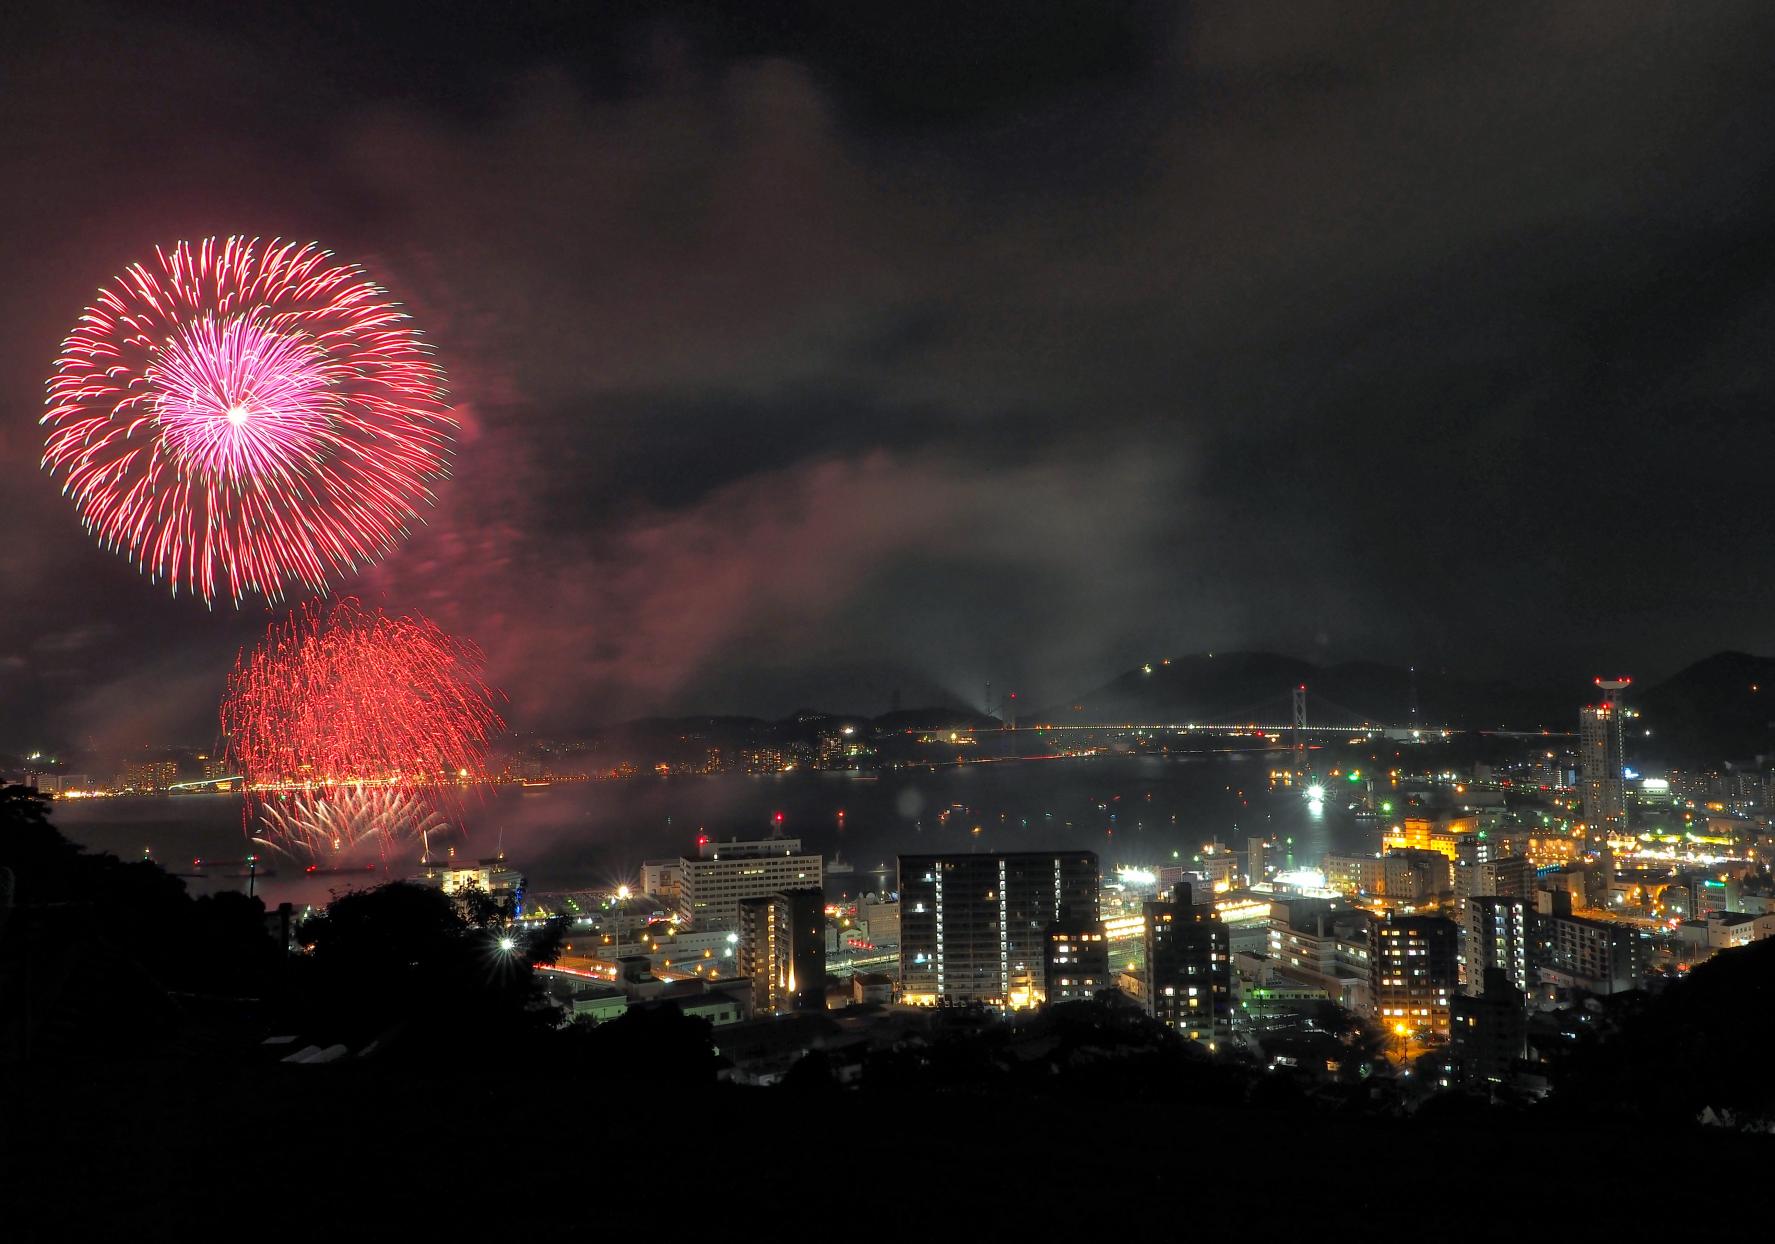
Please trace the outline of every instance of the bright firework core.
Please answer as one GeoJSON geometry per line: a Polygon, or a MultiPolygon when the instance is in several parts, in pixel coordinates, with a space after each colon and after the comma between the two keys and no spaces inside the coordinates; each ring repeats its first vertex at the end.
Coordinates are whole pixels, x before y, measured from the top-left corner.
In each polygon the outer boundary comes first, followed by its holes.
{"type": "Polygon", "coordinates": [[[447,475],[455,421],[444,402],[442,374],[405,313],[358,266],[339,263],[317,246],[233,238],[179,244],[129,268],[88,307],[64,343],[48,385],[44,466],[58,476],[86,526],[107,546],[124,552],[146,573],[207,599],[279,598],[292,582],[320,590],[385,554],[432,499],[431,485],[447,475]]]}
{"type": "Polygon", "coordinates": [[[214,481],[248,485],[282,479],[298,486],[307,465],[324,460],[340,406],[324,356],[297,338],[283,336],[244,316],[224,322],[209,317],[187,327],[158,352],[147,373],[154,392],[152,407],[165,444],[189,468],[214,481]]]}

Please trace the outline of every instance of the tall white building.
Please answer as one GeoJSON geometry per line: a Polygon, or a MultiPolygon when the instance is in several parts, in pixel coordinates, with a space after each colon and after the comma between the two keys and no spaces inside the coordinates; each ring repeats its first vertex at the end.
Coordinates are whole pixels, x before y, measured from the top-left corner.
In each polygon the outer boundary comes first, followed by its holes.
{"type": "Polygon", "coordinates": [[[700,931],[737,929],[741,900],[823,886],[822,856],[803,852],[799,838],[770,838],[759,840],[701,841],[697,858],[679,859],[679,924],[700,931]]]}

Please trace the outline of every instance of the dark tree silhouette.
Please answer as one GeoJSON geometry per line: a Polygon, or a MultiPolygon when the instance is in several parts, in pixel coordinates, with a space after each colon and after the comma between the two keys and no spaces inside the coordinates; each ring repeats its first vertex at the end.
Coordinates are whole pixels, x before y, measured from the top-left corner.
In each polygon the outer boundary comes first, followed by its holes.
{"type": "Polygon", "coordinates": [[[422,885],[399,882],[341,896],[300,927],[297,939],[310,949],[296,965],[298,988],[296,1019],[313,1038],[362,1047],[377,1038],[401,1041],[410,1054],[425,1044],[446,1058],[507,1049],[512,1043],[536,1039],[557,1027],[558,1012],[544,997],[532,965],[555,958],[565,931],[556,923],[529,930],[496,922],[476,923],[451,896],[422,885]]]}
{"type": "Polygon", "coordinates": [[[106,853],[89,853],[66,839],[50,824],[50,801],[28,787],[0,786],[0,867],[12,873],[12,903],[16,918],[7,924],[30,928],[39,946],[68,951],[81,943],[112,972],[142,971],[153,982],[174,993],[257,997],[270,982],[277,962],[276,944],[266,927],[262,902],[233,893],[193,901],[181,881],[149,861],[126,862],[106,853]]]}
{"type": "Polygon", "coordinates": [[[1556,1076],[1554,1103],[1588,1112],[1631,1113],[1665,1124],[1693,1122],[1705,1107],[1728,1110],[1745,1120],[1775,1119],[1775,1075],[1766,1048],[1767,1034],[1775,1020],[1775,938],[1720,953],[1654,998],[1636,993],[1605,1000],[1586,1026],[1600,1030],[1599,1038],[1578,1044],[1556,1076]]]}
{"type": "Polygon", "coordinates": [[[574,1044],[584,1057],[577,1060],[587,1066],[622,1070],[631,1087],[664,1081],[681,1088],[712,1084],[715,1078],[716,1059],[710,1023],[704,1019],[684,1015],[673,1002],[633,1008],[618,1018],[599,1024],[594,1028],[574,1030],[574,1044]]]}

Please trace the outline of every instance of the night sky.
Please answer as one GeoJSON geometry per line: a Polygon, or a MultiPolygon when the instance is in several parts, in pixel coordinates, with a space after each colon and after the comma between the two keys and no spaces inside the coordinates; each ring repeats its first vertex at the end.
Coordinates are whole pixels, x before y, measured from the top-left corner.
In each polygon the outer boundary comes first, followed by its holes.
{"type": "Polygon", "coordinates": [[[1665,673],[1721,647],[1775,652],[1775,581],[1767,576],[1775,254],[1775,7],[1765,3],[1551,5],[1002,3],[843,5],[752,2],[728,6],[352,5],[294,17],[237,4],[9,4],[0,20],[0,515],[0,745],[206,741],[226,670],[273,615],[171,596],[91,541],[39,462],[42,384],[63,334],[100,284],[160,243],[229,232],[317,240],[367,267],[405,302],[438,348],[466,431],[431,523],[384,564],[341,588],[396,610],[420,610],[484,647],[519,728],[559,729],[657,711],[885,710],[891,697],[978,699],[985,679],[1049,704],[1154,656],[1234,646],[1543,678],[1665,673]]]}

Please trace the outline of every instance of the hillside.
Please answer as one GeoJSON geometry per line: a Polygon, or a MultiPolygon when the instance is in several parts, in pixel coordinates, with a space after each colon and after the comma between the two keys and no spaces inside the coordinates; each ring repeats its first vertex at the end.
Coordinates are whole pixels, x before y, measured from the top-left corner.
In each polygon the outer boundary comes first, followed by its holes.
{"type": "MultiPolygon", "coordinates": [[[[1413,676],[1409,669],[1370,662],[1350,662],[1324,666],[1274,653],[1219,652],[1178,657],[1134,669],[1068,704],[1045,710],[1041,719],[1059,722],[1200,722],[1254,720],[1281,722],[1289,720],[1291,687],[1308,686],[1308,721],[1329,724],[1376,723],[1410,725],[1413,676]]],[[[1424,725],[1481,728],[1571,728],[1584,693],[1581,684],[1570,689],[1520,686],[1503,681],[1462,678],[1442,671],[1420,669],[1416,675],[1417,722],[1424,725]]]]}
{"type": "Polygon", "coordinates": [[[1652,732],[1629,743],[1629,755],[1678,767],[1727,761],[1752,762],[1757,755],[1775,753],[1775,659],[1739,652],[1721,652],[1695,663],[1662,682],[1629,693],[1627,702],[1641,712],[1644,728],[1652,732]]]}

